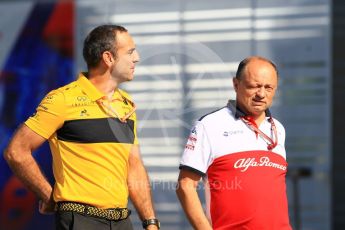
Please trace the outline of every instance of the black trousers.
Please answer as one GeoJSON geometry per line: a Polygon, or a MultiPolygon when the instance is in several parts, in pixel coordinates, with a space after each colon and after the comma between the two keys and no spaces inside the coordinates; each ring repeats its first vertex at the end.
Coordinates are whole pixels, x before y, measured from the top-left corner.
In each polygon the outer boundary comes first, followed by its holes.
{"type": "Polygon", "coordinates": [[[85,215],[74,212],[61,212],[57,211],[55,215],[56,230],[133,230],[133,227],[129,217],[126,219],[118,221],[111,221],[101,218],[90,216],[85,215]]]}

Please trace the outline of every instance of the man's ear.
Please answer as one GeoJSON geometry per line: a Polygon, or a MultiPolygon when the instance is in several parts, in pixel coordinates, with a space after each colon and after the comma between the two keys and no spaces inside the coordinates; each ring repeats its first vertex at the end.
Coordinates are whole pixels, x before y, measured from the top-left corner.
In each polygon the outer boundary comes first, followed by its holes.
{"type": "Polygon", "coordinates": [[[236,77],[233,77],[233,87],[235,91],[236,92],[237,92],[239,81],[236,77]]]}
{"type": "Polygon", "coordinates": [[[104,63],[108,66],[111,66],[115,60],[114,59],[112,54],[110,53],[112,52],[106,51],[102,53],[102,59],[104,63]]]}

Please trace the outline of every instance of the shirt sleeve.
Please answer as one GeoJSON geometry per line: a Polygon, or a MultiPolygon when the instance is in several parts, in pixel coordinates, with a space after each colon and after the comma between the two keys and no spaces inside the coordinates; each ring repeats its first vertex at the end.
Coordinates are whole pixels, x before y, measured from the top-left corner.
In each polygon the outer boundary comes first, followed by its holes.
{"type": "Polygon", "coordinates": [[[193,171],[201,175],[201,176],[205,176],[208,168],[212,160],[211,148],[208,137],[207,138],[207,133],[201,121],[197,121],[195,125],[191,131],[186,144],[180,163],[180,169],[185,169],[193,171]]]}
{"type": "Polygon", "coordinates": [[[54,90],[47,94],[38,106],[35,113],[25,121],[25,125],[26,125],[35,132],[46,139],[49,139],[51,135],[63,125],[64,121],[65,106],[64,101],[64,96],[60,91],[54,90]]]}

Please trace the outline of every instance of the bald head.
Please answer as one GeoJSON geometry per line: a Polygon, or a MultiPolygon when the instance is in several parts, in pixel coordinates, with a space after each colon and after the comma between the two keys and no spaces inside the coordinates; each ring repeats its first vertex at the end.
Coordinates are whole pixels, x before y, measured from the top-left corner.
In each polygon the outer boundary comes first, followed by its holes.
{"type": "Polygon", "coordinates": [[[242,78],[246,71],[247,66],[254,61],[257,61],[270,64],[274,69],[276,73],[277,77],[279,77],[278,71],[276,65],[270,60],[260,56],[251,56],[242,60],[239,65],[237,70],[236,75],[235,77],[239,80],[242,78]]]}

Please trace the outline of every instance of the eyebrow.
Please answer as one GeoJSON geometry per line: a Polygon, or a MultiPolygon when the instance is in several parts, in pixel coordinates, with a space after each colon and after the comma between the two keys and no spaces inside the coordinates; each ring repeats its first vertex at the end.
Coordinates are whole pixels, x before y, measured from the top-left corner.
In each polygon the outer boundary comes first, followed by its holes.
{"type": "Polygon", "coordinates": [[[132,52],[137,48],[132,48],[128,50],[128,52],[132,52]]]}

